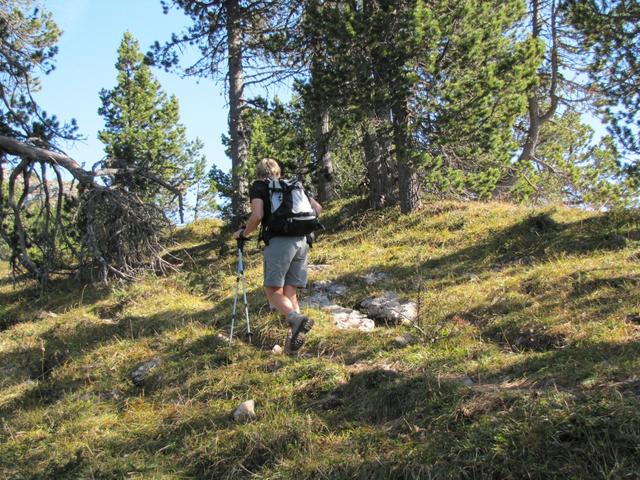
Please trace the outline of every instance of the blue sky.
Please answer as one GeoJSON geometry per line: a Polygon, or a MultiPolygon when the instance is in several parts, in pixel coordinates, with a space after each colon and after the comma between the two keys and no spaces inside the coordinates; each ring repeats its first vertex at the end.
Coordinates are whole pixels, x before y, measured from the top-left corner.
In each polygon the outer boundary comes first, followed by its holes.
{"type": "MultiPolygon", "coordinates": [[[[102,88],[113,88],[116,83],[115,65],[118,47],[125,31],[129,31],[137,38],[144,53],[155,40],[162,42],[170,37],[172,32],[179,32],[188,22],[188,18],[176,9],[164,16],[159,0],[44,0],[44,5],[53,15],[55,21],[64,32],[60,39],[55,71],[41,78],[42,88],[37,97],[41,105],[48,113],[57,115],[61,121],[76,118],[81,133],[87,140],[61,145],[69,155],[89,167],[104,157],[102,145],[97,139],[97,132],[103,128],[103,122],[97,111],[100,105],[99,92],[102,88]]],[[[230,169],[230,161],[225,155],[220,136],[227,131],[227,107],[223,84],[209,79],[180,78],[177,74],[169,74],[154,68],[153,73],[167,93],[176,95],[180,104],[182,122],[186,128],[188,139],[198,137],[205,143],[205,152],[209,165],[214,163],[224,170],[230,169]]]]}

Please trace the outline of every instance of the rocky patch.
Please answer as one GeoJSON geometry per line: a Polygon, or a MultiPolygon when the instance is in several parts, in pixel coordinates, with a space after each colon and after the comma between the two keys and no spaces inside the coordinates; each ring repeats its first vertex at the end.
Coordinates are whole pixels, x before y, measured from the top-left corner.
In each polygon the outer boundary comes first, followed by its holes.
{"type": "Polygon", "coordinates": [[[149,376],[151,371],[160,365],[161,361],[159,357],[154,357],[146,361],[139,364],[130,372],[129,377],[135,386],[140,387],[144,386],[145,382],[149,376]]]}
{"type": "MultiPolygon", "coordinates": [[[[417,304],[409,301],[401,301],[394,292],[385,292],[380,296],[367,298],[356,305],[356,309],[345,307],[336,303],[337,299],[343,296],[348,292],[348,286],[328,281],[314,282],[309,296],[300,302],[300,306],[321,309],[331,313],[336,329],[352,329],[367,332],[372,331],[377,323],[387,325],[412,325],[417,317],[417,304]]],[[[384,280],[387,275],[383,273],[372,273],[362,278],[369,284],[384,280]]]]}
{"type": "Polygon", "coordinates": [[[351,329],[366,332],[372,331],[375,327],[374,321],[358,311],[338,305],[333,299],[344,295],[348,290],[346,286],[328,281],[320,281],[313,284],[311,295],[299,303],[303,307],[307,307],[325,310],[331,314],[335,326],[339,329],[351,329]]]}
{"type": "Polygon", "coordinates": [[[380,323],[398,325],[398,324],[410,326],[414,323],[417,317],[417,306],[414,302],[406,301],[401,301],[395,293],[391,292],[385,292],[380,296],[367,298],[359,303],[359,308],[369,317],[380,323]]]}

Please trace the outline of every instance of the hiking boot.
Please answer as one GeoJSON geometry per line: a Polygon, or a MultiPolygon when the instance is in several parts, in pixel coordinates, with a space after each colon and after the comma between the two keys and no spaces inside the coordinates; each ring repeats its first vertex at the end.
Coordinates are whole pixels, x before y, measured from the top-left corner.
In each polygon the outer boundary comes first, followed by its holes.
{"type": "Polygon", "coordinates": [[[285,352],[288,354],[294,354],[301,348],[305,340],[305,334],[310,331],[314,324],[313,320],[304,315],[302,315],[296,312],[292,312],[287,317],[287,321],[291,327],[291,329],[287,336],[285,344],[285,352]]]}
{"type": "Polygon", "coordinates": [[[286,342],[285,340],[284,350],[287,355],[293,355],[297,354],[301,347],[303,346],[305,338],[305,333],[300,332],[296,337],[294,342],[292,338],[292,333],[290,330],[287,335],[286,342]]]}

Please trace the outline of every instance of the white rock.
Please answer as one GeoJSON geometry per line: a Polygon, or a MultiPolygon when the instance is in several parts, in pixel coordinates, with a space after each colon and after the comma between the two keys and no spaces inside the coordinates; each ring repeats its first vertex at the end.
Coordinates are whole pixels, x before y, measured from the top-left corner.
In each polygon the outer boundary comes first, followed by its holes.
{"type": "Polygon", "coordinates": [[[144,385],[145,381],[149,376],[150,372],[156,368],[156,367],[162,363],[159,357],[154,357],[144,362],[140,363],[134,367],[134,370],[129,373],[129,377],[135,385],[139,387],[144,385]]]}
{"type": "Polygon", "coordinates": [[[321,292],[329,296],[341,296],[348,292],[348,287],[329,281],[316,281],[313,286],[314,290],[321,292]]]}
{"type": "Polygon", "coordinates": [[[318,281],[313,284],[313,293],[309,296],[300,302],[300,306],[321,309],[331,314],[334,325],[339,329],[353,329],[365,332],[372,331],[375,327],[375,322],[371,319],[357,311],[352,309],[343,307],[335,303],[331,298],[344,295],[349,290],[346,286],[334,283],[330,281],[318,281]]]}
{"type": "Polygon", "coordinates": [[[255,400],[248,400],[239,405],[239,406],[235,411],[233,415],[236,422],[244,422],[252,420],[256,417],[255,410],[255,400]]]}
{"type": "Polygon", "coordinates": [[[330,265],[326,264],[309,264],[308,267],[309,270],[314,271],[319,271],[324,270],[330,267],[330,265]]]}
{"type": "Polygon", "coordinates": [[[283,351],[282,347],[276,344],[272,349],[272,353],[276,355],[279,355],[283,353],[283,351]]]}
{"type": "Polygon", "coordinates": [[[300,306],[304,307],[317,308],[325,308],[330,306],[335,305],[328,297],[325,293],[316,293],[306,298],[300,302],[300,306]]]}
{"type": "Polygon", "coordinates": [[[399,346],[404,347],[414,342],[416,340],[415,339],[412,335],[408,334],[402,334],[404,335],[399,335],[394,338],[394,342],[399,346]]]}
{"type": "Polygon", "coordinates": [[[338,305],[334,303],[331,304],[325,307],[323,307],[323,309],[329,312],[336,314],[340,313],[347,309],[338,305]]]}
{"type": "Polygon", "coordinates": [[[396,324],[410,325],[417,319],[417,305],[413,302],[400,302],[395,292],[385,292],[379,297],[374,297],[366,299],[361,302],[361,307],[368,316],[375,319],[386,322],[396,324]]]}
{"type": "Polygon", "coordinates": [[[369,285],[373,285],[377,283],[388,279],[389,278],[389,274],[380,272],[370,272],[370,273],[363,275],[362,278],[364,279],[365,283],[369,285]]]}
{"type": "Polygon", "coordinates": [[[351,310],[347,312],[334,313],[333,316],[335,326],[339,329],[354,329],[366,332],[374,330],[375,326],[375,322],[361,313],[354,310],[351,310]]]}

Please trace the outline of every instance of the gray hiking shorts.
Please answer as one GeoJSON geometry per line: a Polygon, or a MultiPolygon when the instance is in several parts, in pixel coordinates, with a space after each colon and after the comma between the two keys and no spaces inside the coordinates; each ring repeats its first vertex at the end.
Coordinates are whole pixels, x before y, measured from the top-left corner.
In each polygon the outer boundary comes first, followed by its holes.
{"type": "Polygon", "coordinates": [[[264,286],[275,287],[279,288],[288,285],[305,288],[307,283],[307,255],[309,247],[306,241],[306,237],[274,237],[269,240],[269,244],[264,248],[264,286]]]}

